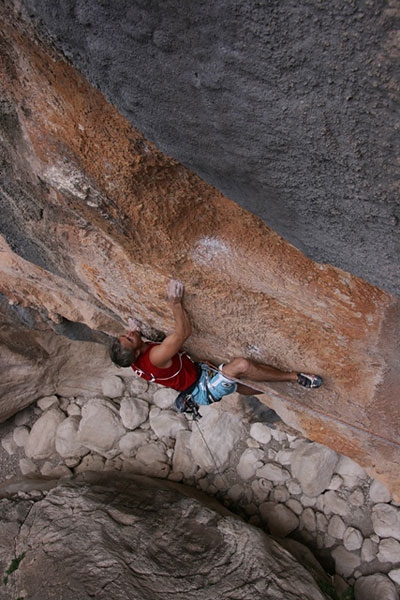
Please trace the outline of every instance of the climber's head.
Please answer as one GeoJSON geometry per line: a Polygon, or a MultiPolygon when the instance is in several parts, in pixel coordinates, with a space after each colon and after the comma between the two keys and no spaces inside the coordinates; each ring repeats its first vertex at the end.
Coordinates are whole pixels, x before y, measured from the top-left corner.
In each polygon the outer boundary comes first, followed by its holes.
{"type": "Polygon", "coordinates": [[[143,342],[139,331],[130,331],[125,334],[111,340],[110,348],[109,348],[111,360],[116,364],[123,367],[129,367],[138,357],[141,353],[141,349],[143,345],[143,342]]]}

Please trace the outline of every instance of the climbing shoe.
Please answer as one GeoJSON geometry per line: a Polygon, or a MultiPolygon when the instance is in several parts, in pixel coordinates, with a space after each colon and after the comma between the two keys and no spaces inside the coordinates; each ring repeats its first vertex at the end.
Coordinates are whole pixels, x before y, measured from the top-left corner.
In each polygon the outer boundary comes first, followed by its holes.
{"type": "Polygon", "coordinates": [[[297,383],[302,386],[308,388],[317,388],[321,386],[323,382],[322,378],[318,375],[312,375],[303,373],[299,373],[297,377],[297,383]]]}

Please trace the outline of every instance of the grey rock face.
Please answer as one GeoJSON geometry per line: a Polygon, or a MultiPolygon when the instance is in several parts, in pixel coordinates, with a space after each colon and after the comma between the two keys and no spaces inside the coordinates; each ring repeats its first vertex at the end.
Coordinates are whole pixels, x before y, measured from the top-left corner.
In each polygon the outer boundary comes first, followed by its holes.
{"type": "Polygon", "coordinates": [[[177,0],[145,2],[118,1],[106,3],[93,0],[23,0],[29,12],[41,18],[65,53],[135,126],[164,151],[183,162],[232,199],[251,210],[301,250],[319,262],[329,262],[361,276],[390,291],[399,293],[398,235],[400,214],[397,199],[395,159],[399,152],[398,113],[393,107],[398,95],[398,83],[392,75],[398,68],[396,31],[399,8],[397,3],[344,3],[334,0],[321,7],[317,4],[294,0],[270,3],[225,0],[183,4],[177,0]]]}
{"type": "MultiPolygon", "coordinates": [[[[234,597],[238,600],[273,598],[277,600],[323,600],[327,597],[321,593],[311,574],[277,543],[260,531],[244,523],[217,505],[206,507],[198,500],[187,496],[187,488],[138,477],[131,480],[111,474],[94,478],[92,485],[79,483],[60,485],[34,504],[26,517],[26,509],[19,518],[23,523],[22,527],[12,522],[14,503],[4,500],[1,505],[0,534],[2,538],[7,527],[14,527],[16,555],[23,558],[9,580],[6,592],[7,598],[19,596],[23,590],[31,600],[48,600],[52,598],[82,600],[91,597],[101,600],[134,598],[138,600],[163,600],[168,596],[193,600],[234,597]]],[[[0,550],[0,567],[4,566],[14,555],[14,549],[6,546],[0,550]]],[[[2,585],[0,599],[6,598],[2,585]]]]}

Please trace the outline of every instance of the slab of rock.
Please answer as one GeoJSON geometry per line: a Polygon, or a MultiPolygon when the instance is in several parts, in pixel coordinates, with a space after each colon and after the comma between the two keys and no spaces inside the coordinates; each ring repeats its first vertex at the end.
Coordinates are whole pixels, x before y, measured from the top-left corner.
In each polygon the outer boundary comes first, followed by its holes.
{"type": "MultiPolygon", "coordinates": [[[[25,590],[26,597],[48,600],[56,596],[59,600],[94,598],[101,600],[134,598],[138,600],[162,600],[170,596],[199,600],[214,598],[234,598],[240,600],[273,598],[277,600],[326,600],[311,574],[288,552],[266,534],[235,517],[216,502],[195,492],[196,498],[188,495],[190,489],[168,481],[162,482],[144,477],[130,477],[107,473],[103,477],[88,474],[85,481],[76,481],[56,487],[44,498],[35,502],[21,516],[17,527],[11,530],[14,504],[9,500],[0,504],[0,536],[2,540],[9,531],[15,544],[13,556],[24,556],[17,569],[10,576],[9,584],[12,589],[25,590]],[[146,586],[142,584],[146,572],[146,586]]],[[[0,563],[5,563],[8,558],[0,548],[0,563]]]]}
{"type": "Polygon", "coordinates": [[[121,422],[118,410],[111,404],[102,399],[91,399],[82,407],[82,418],[80,422],[77,437],[77,442],[95,452],[107,458],[111,458],[116,455],[119,451],[118,443],[120,439],[126,432],[121,422]]]}
{"type": "Polygon", "coordinates": [[[8,433],[1,439],[1,445],[2,447],[7,453],[10,456],[14,455],[18,448],[18,446],[14,438],[13,432],[12,431],[8,433]]]}
{"type": "Polygon", "coordinates": [[[25,445],[25,453],[28,458],[39,459],[45,459],[53,456],[56,451],[55,442],[57,429],[58,427],[66,417],[64,413],[57,408],[50,408],[34,423],[30,431],[30,433],[25,445]]]}
{"type": "Polygon", "coordinates": [[[131,457],[135,455],[138,448],[147,443],[149,439],[150,435],[148,432],[140,431],[128,431],[119,441],[119,447],[121,451],[124,456],[131,457]]]}
{"type": "Polygon", "coordinates": [[[172,407],[177,396],[178,392],[169,388],[164,387],[160,387],[152,396],[152,403],[161,409],[167,409],[172,407]]]}
{"type": "Polygon", "coordinates": [[[288,470],[284,468],[280,465],[276,463],[271,462],[266,464],[262,467],[256,471],[257,477],[262,478],[268,479],[274,482],[283,482],[287,481],[292,477],[288,470]]]}
{"type": "Polygon", "coordinates": [[[168,463],[168,457],[165,448],[161,443],[153,442],[139,448],[136,454],[136,459],[144,464],[144,465],[149,466],[157,462],[168,463]]]}
{"type": "Polygon", "coordinates": [[[350,508],[345,500],[338,495],[335,491],[331,490],[323,494],[323,500],[324,512],[329,515],[330,514],[334,514],[342,516],[346,516],[350,513],[350,508]]]}
{"type": "Polygon", "coordinates": [[[277,485],[279,486],[274,487],[270,495],[271,502],[272,501],[276,503],[287,503],[290,497],[290,495],[286,487],[282,485],[277,485]]]}
{"type": "Polygon", "coordinates": [[[260,478],[253,481],[251,485],[254,494],[256,498],[259,503],[265,502],[268,498],[273,487],[272,482],[264,478],[260,478]]]}
{"type": "Polygon", "coordinates": [[[20,447],[24,447],[26,443],[29,436],[30,430],[28,427],[23,425],[15,428],[13,434],[14,441],[17,446],[20,447]]]}
{"type": "Polygon", "coordinates": [[[345,531],[346,530],[346,526],[343,520],[338,515],[334,515],[330,520],[328,526],[328,534],[332,537],[339,539],[342,539],[345,531]]]}
{"type": "Polygon", "coordinates": [[[23,476],[24,475],[30,475],[36,473],[37,473],[38,469],[37,465],[30,459],[26,458],[22,458],[19,462],[19,468],[23,476]]]}
{"type": "Polygon", "coordinates": [[[137,398],[123,398],[120,405],[120,414],[123,425],[128,429],[133,430],[137,428],[147,420],[149,413],[149,404],[144,400],[137,398]]]}
{"type": "Polygon", "coordinates": [[[339,459],[338,454],[332,450],[326,447],[316,443],[311,443],[305,445],[294,451],[292,462],[292,472],[294,477],[299,481],[304,493],[311,497],[317,496],[327,489],[339,459]]]}
{"type": "Polygon", "coordinates": [[[68,404],[66,411],[69,417],[70,416],[81,416],[81,407],[77,404],[73,402],[72,402],[68,404]]]}
{"type": "Polygon", "coordinates": [[[85,446],[81,445],[78,441],[78,431],[81,418],[80,416],[68,416],[58,427],[56,433],[55,444],[56,450],[61,457],[66,458],[82,457],[89,453],[90,450],[85,446]]]}
{"type": "Polygon", "coordinates": [[[264,444],[268,444],[270,441],[272,436],[271,432],[271,428],[266,425],[262,423],[252,423],[250,430],[250,436],[258,442],[264,444]]]}
{"type": "Polygon", "coordinates": [[[82,473],[86,471],[93,471],[98,472],[103,470],[105,465],[105,458],[97,454],[90,454],[83,457],[83,458],[78,466],[74,470],[76,474],[82,473]]]}
{"type": "Polygon", "coordinates": [[[286,506],[282,504],[277,504],[269,502],[266,502],[260,505],[259,509],[262,517],[267,524],[271,534],[278,537],[285,537],[294,531],[299,525],[299,518],[286,506]]]}
{"type": "Polygon", "coordinates": [[[152,387],[156,385],[148,382],[142,378],[138,376],[134,375],[127,383],[127,388],[132,396],[139,397],[148,401],[152,398],[155,390],[152,387]]]}
{"type": "Polygon", "coordinates": [[[161,410],[153,409],[150,413],[149,421],[152,429],[158,438],[167,438],[165,437],[175,438],[178,432],[184,430],[188,430],[188,421],[184,415],[170,410],[161,410]]]}
{"type": "Polygon", "coordinates": [[[400,586],[400,568],[396,568],[398,569],[393,569],[390,571],[389,571],[388,575],[393,582],[400,586]]]}
{"type": "Polygon", "coordinates": [[[358,578],[354,586],[355,600],[399,600],[399,598],[394,583],[386,576],[382,574],[376,574],[358,578]]]}
{"type": "Polygon", "coordinates": [[[361,550],[361,558],[362,562],[370,562],[375,559],[377,554],[378,548],[378,544],[371,539],[372,538],[368,538],[364,540],[361,550]]]}
{"type": "Polygon", "coordinates": [[[364,469],[353,460],[346,456],[342,455],[338,461],[337,466],[336,464],[335,472],[341,476],[343,480],[344,484],[347,488],[352,488],[358,486],[364,482],[368,477],[368,476],[364,469]]]}
{"type": "Polygon", "coordinates": [[[347,527],[343,535],[343,544],[346,550],[352,551],[360,549],[363,543],[363,537],[360,531],[353,527],[347,527]]]}
{"type": "Polygon", "coordinates": [[[400,509],[388,504],[380,503],[373,507],[371,516],[374,530],[377,535],[383,538],[388,538],[392,537],[400,541],[400,509]]]}
{"type": "Polygon", "coordinates": [[[350,577],[354,572],[361,564],[361,560],[359,555],[348,551],[342,546],[337,546],[332,552],[332,557],[334,558],[335,562],[336,571],[344,577],[350,577]]]}
{"type": "Polygon", "coordinates": [[[55,465],[47,460],[42,466],[40,470],[41,475],[47,477],[51,477],[55,479],[66,477],[70,477],[72,474],[71,470],[65,465],[60,464],[55,465]]]}
{"type": "Polygon", "coordinates": [[[112,399],[116,398],[120,398],[124,394],[125,388],[125,384],[123,380],[119,377],[115,375],[111,375],[102,379],[101,384],[103,395],[108,398],[112,399]]]}
{"type": "Polygon", "coordinates": [[[263,464],[263,459],[265,459],[265,455],[263,451],[259,449],[252,449],[250,448],[245,450],[241,456],[238,464],[236,470],[240,478],[244,481],[248,480],[255,476],[256,472],[263,464]]]}
{"type": "Polygon", "coordinates": [[[379,544],[379,550],[377,556],[378,560],[383,563],[388,562],[394,564],[400,563],[400,542],[392,538],[384,538],[379,544]]]}
{"type": "Polygon", "coordinates": [[[316,519],[315,512],[310,508],[305,508],[300,517],[300,523],[302,527],[311,532],[315,532],[316,530],[316,519]]]}
{"type": "Polygon", "coordinates": [[[191,432],[185,430],[177,431],[172,466],[174,472],[180,472],[187,478],[193,477],[198,467],[193,457],[190,447],[191,432]]]}
{"type": "Polygon", "coordinates": [[[386,503],[391,501],[391,495],[388,489],[382,483],[377,480],[373,480],[370,487],[369,491],[369,495],[372,502],[379,503],[386,503]]]}
{"type": "Polygon", "coordinates": [[[48,409],[52,407],[59,407],[59,400],[57,396],[55,395],[51,395],[53,396],[49,396],[41,398],[37,401],[37,405],[42,411],[46,411],[48,409]]]}

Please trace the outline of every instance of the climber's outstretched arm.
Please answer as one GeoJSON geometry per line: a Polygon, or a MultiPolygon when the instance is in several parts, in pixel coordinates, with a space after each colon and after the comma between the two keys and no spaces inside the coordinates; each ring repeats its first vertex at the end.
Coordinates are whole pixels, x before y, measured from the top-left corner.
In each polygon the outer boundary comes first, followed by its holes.
{"type": "Polygon", "coordinates": [[[173,332],[166,337],[161,344],[153,347],[150,352],[149,357],[152,364],[160,368],[166,368],[170,366],[172,357],[178,352],[191,333],[191,326],[189,318],[183,305],[184,287],[183,283],[177,280],[171,280],[168,285],[167,290],[167,299],[171,306],[175,321],[173,332]]]}

